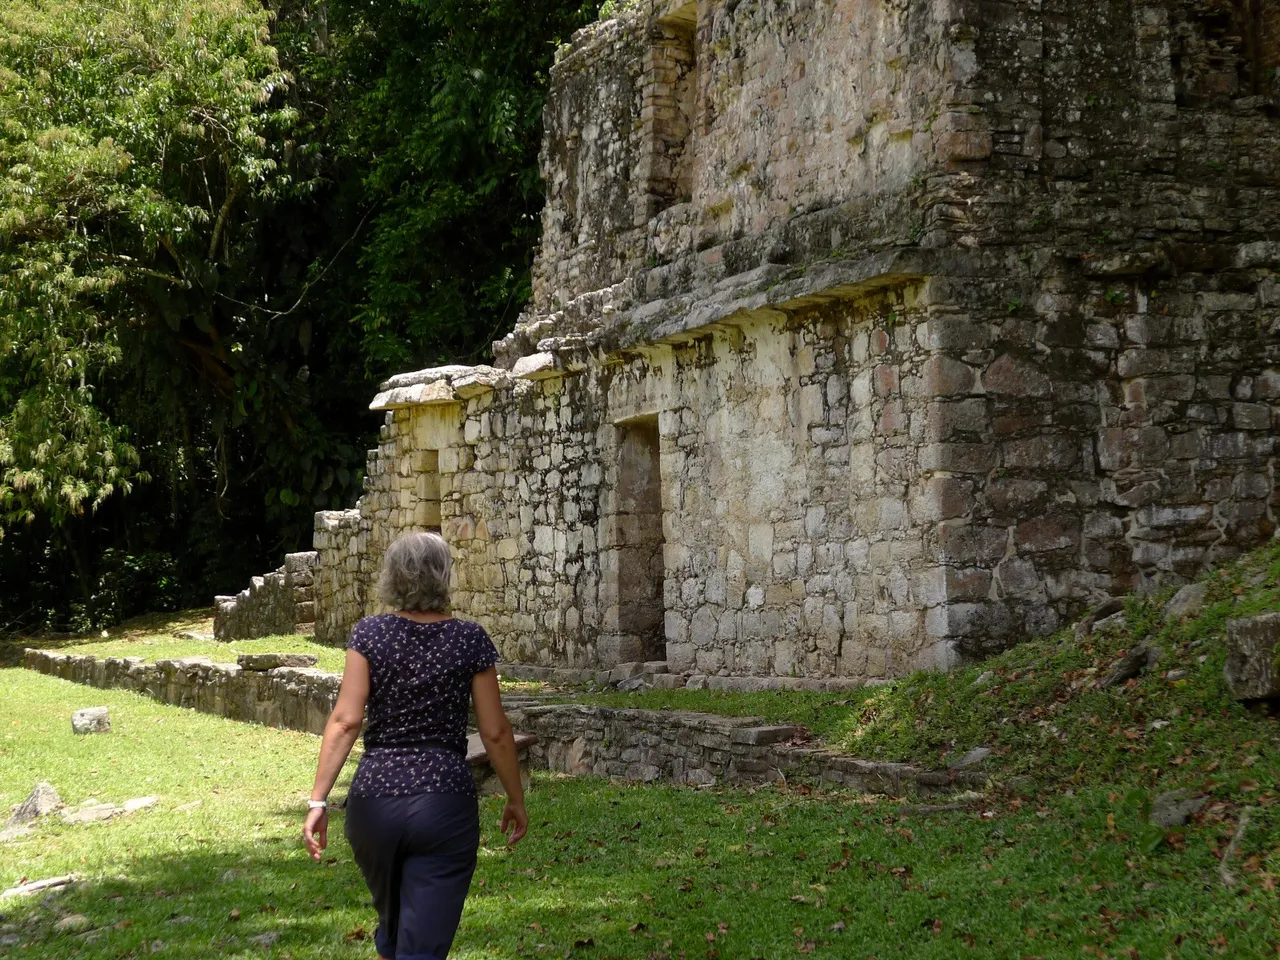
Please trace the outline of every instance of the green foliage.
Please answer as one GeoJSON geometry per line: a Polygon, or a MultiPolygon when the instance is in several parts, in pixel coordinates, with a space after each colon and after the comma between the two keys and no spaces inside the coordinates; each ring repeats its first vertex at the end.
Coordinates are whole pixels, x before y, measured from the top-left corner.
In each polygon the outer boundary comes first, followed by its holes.
{"type": "Polygon", "coordinates": [[[378,426],[365,407],[377,381],[396,371],[446,360],[478,360],[511,324],[524,301],[543,196],[536,165],[542,103],[555,42],[592,17],[595,7],[567,0],[340,0],[316,6],[284,0],[269,13],[255,0],[16,0],[0,8],[0,534],[0,578],[16,586],[0,598],[0,619],[64,627],[108,623],[125,610],[100,591],[107,550],[173,556],[183,603],[233,589],[310,539],[314,509],[351,506],[362,485],[363,452],[378,426]]]}
{"type": "Polygon", "coordinates": [[[556,42],[592,18],[595,4],[559,0],[337,0],[328,7],[330,54],[311,59],[303,78],[334,96],[325,137],[338,162],[360,172],[359,205],[368,218],[357,255],[348,263],[360,277],[350,285],[366,368],[377,373],[450,359],[477,360],[487,355],[490,342],[510,328],[529,293],[529,265],[539,230],[544,187],[536,169],[547,76],[556,42]]]}
{"type": "Polygon", "coordinates": [[[0,244],[0,368],[6,411],[0,420],[0,497],[6,521],[31,521],[38,510],[50,514],[55,525],[147,477],[123,419],[101,397],[138,341],[162,324],[177,334],[186,320],[209,331],[219,268],[233,244],[230,222],[243,195],[270,190],[277,166],[267,137],[289,121],[288,111],[267,108],[271,93],[285,82],[265,35],[266,13],[246,0],[110,0],[101,4],[16,0],[0,12],[0,244]]]}

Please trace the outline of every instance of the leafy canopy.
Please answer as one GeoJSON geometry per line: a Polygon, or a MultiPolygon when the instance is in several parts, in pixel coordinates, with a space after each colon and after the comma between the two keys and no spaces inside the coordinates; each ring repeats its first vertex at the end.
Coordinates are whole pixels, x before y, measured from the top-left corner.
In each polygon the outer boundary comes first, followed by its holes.
{"type": "MultiPolygon", "coordinates": [[[[211,333],[220,271],[233,248],[233,222],[245,197],[281,189],[281,133],[294,118],[291,109],[271,106],[273,93],[287,83],[267,35],[268,14],[248,0],[10,0],[0,11],[0,518],[9,523],[46,513],[57,525],[148,478],[121,403],[103,403],[103,393],[119,393],[143,344],[159,327],[176,335],[187,320],[199,331],[211,333]]],[[[237,350],[234,327],[223,338],[226,352],[237,350]]],[[[133,393],[150,385],[128,383],[133,393]]]]}

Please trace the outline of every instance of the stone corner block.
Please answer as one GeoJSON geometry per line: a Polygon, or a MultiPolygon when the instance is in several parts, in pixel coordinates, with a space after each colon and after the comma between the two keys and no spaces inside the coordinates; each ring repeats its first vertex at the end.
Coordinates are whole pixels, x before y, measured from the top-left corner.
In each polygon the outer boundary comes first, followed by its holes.
{"type": "Polygon", "coordinates": [[[796,727],[789,725],[771,725],[767,726],[746,727],[734,730],[731,735],[731,742],[752,745],[767,745],[783,742],[794,738],[798,732],[796,727]]]}
{"type": "Polygon", "coordinates": [[[1224,669],[1225,678],[1233,696],[1241,700],[1280,697],[1280,670],[1277,665],[1280,654],[1280,613],[1271,613],[1229,621],[1227,632],[1227,657],[1224,669]]]}

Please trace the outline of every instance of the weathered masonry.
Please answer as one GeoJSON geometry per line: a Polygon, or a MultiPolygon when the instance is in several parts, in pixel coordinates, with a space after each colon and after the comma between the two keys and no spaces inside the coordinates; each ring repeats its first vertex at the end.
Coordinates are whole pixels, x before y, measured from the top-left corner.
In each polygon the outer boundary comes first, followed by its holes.
{"type": "Polygon", "coordinates": [[[1105,595],[1175,583],[1273,534],[1277,502],[1276,439],[1280,415],[1280,18],[1276,3],[1222,0],[828,0],[806,3],[641,3],[576,35],[554,67],[542,159],[548,194],[530,311],[496,348],[494,367],[444,367],[393,377],[371,404],[387,416],[358,507],[317,516],[313,591],[317,635],[335,643],[370,606],[370,587],[383,547],[402,530],[439,528],[457,551],[457,611],[486,625],[508,661],[571,668],[665,659],[671,671],[713,675],[874,678],[953,663],[1056,628],[1105,595]]]}

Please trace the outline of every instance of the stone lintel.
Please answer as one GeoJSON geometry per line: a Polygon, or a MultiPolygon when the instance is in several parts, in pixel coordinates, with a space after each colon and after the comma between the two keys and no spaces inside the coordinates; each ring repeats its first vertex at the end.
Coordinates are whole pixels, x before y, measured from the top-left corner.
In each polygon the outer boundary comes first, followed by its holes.
{"type": "Polygon", "coordinates": [[[394,388],[378,393],[369,406],[369,410],[388,410],[416,406],[447,404],[459,402],[450,383],[442,380],[432,382],[394,388]]]}
{"type": "Polygon", "coordinates": [[[564,372],[557,364],[555,355],[550,352],[540,352],[517,359],[512,371],[513,376],[518,379],[537,380],[563,376],[564,372]]]}
{"type": "Polygon", "coordinates": [[[370,405],[370,410],[390,410],[414,406],[445,405],[464,401],[510,383],[510,373],[485,365],[472,366],[449,365],[410,372],[394,376],[380,385],[380,390],[370,405]]]}
{"type": "Polygon", "coordinates": [[[402,373],[393,376],[379,386],[379,391],[385,391],[442,381],[449,383],[486,371],[501,372],[482,365],[473,366],[457,364],[453,364],[402,373]]]}

